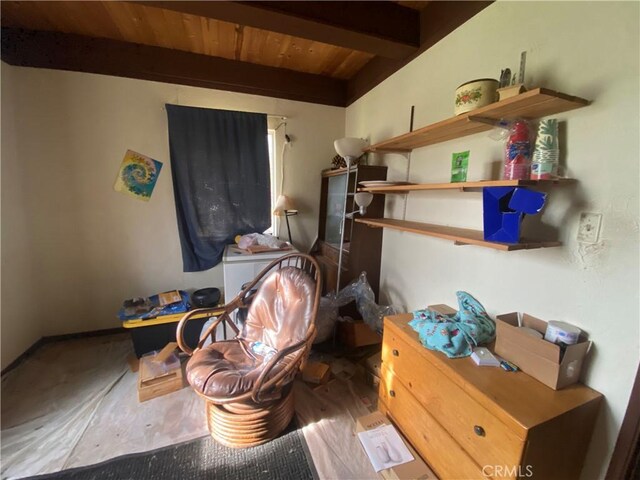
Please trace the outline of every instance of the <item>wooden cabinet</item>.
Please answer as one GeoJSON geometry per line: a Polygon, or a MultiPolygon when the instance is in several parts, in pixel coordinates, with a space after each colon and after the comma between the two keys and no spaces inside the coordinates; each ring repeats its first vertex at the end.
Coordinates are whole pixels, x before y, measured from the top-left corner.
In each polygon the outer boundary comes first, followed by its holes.
{"type": "MultiPolygon", "coordinates": [[[[427,126],[405,134],[380,142],[364,149],[369,152],[410,152],[415,149],[489,130],[500,120],[512,120],[517,118],[534,119],[567,111],[589,105],[590,101],[543,88],[538,88],[521,94],[427,126]]],[[[514,244],[486,241],[482,231],[396,219],[384,218],[374,220],[364,219],[355,220],[372,227],[387,228],[451,240],[458,245],[474,245],[506,251],[559,246],[561,242],[526,239],[514,244]]],[[[562,184],[569,183],[569,178],[562,181],[496,180],[482,182],[446,183],[401,185],[382,187],[372,187],[362,190],[382,194],[407,194],[412,191],[452,189],[468,190],[496,186],[528,186],[562,184]]]]}
{"type": "Polygon", "coordinates": [[[379,408],[390,417],[440,478],[509,478],[570,479],[579,477],[602,397],[598,392],[578,383],[556,392],[522,372],[509,372],[493,367],[478,367],[470,358],[448,359],[444,354],[426,349],[420,344],[417,333],[408,326],[411,314],[403,314],[385,318],[382,357],[382,379],[379,392],[379,408]]]}
{"type": "MultiPolygon", "coordinates": [[[[324,277],[323,293],[336,290],[339,255],[341,247],[343,252],[341,288],[356,278],[362,271],[366,271],[368,280],[377,298],[379,286],[382,233],[381,229],[372,229],[347,217],[344,223],[345,232],[343,244],[341,246],[341,232],[344,209],[345,182],[348,182],[348,191],[346,211],[350,213],[357,209],[353,196],[357,189],[358,182],[365,181],[386,180],[387,167],[363,165],[351,168],[349,172],[344,168],[340,169],[323,171],[321,178],[321,193],[318,232],[318,240],[314,253],[320,264],[324,277]]],[[[384,213],[385,196],[376,195],[363,218],[381,218],[384,213]]],[[[361,218],[358,212],[355,218],[361,218]]]]}

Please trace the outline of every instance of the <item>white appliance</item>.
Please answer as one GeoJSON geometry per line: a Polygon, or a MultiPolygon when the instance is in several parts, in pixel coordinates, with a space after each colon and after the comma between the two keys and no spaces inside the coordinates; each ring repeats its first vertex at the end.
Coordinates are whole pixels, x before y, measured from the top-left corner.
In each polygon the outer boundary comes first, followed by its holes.
{"type": "MultiPolygon", "coordinates": [[[[273,252],[257,253],[252,254],[244,250],[240,249],[235,245],[226,245],[223,257],[224,291],[225,304],[230,301],[242,290],[242,286],[250,282],[270,263],[274,260],[280,257],[288,254],[298,252],[294,249],[273,252]]],[[[233,336],[233,332],[228,332],[227,338],[231,338],[229,335],[233,336]]],[[[232,314],[232,320],[237,323],[235,318],[235,314],[232,314]]],[[[218,331],[215,336],[218,338],[218,331]]]]}

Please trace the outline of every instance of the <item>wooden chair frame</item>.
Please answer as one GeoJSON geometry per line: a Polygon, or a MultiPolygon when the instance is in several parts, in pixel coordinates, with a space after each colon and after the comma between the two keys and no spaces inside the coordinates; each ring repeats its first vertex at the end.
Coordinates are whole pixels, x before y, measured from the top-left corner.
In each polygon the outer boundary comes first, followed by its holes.
{"type": "MultiPolygon", "coordinates": [[[[280,257],[269,264],[235,297],[222,307],[224,313],[218,317],[201,337],[195,349],[191,349],[185,342],[183,336],[183,330],[187,322],[192,316],[200,313],[219,312],[221,307],[195,309],[184,315],[179,322],[176,331],[177,342],[182,351],[190,355],[203,348],[204,343],[208,337],[213,335],[218,325],[222,322],[230,326],[237,336],[240,332],[238,328],[231,319],[230,314],[241,308],[245,308],[252,295],[252,290],[273,270],[279,270],[288,266],[299,268],[308,273],[315,282],[316,286],[312,310],[313,321],[311,321],[303,339],[297,343],[279,351],[270,359],[257,380],[252,390],[234,397],[213,397],[198,393],[207,400],[219,405],[252,401],[257,404],[261,404],[264,395],[282,388],[292,381],[297,369],[300,368],[306,358],[316,334],[315,321],[317,315],[322,289],[322,280],[319,265],[313,257],[305,254],[294,253],[280,257]],[[268,380],[269,375],[273,368],[288,355],[293,356],[285,367],[278,373],[268,380]]],[[[211,342],[217,343],[214,337],[211,342]]]]}

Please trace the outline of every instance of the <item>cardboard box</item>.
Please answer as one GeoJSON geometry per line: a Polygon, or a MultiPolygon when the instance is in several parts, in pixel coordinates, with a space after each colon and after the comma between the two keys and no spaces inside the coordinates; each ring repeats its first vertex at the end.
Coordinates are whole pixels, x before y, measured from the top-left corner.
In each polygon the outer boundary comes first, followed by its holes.
{"type": "MultiPolygon", "coordinates": [[[[561,353],[561,346],[545,340],[532,337],[518,328],[518,314],[514,312],[496,316],[496,337],[495,352],[507,360],[517,365],[521,370],[554,390],[558,390],[577,382],[579,379],[583,361],[591,343],[581,336],[578,344],[567,346],[563,356],[561,353]]],[[[544,335],[548,323],[525,313],[522,319],[522,326],[532,328],[544,335]]]]}
{"type": "Polygon", "coordinates": [[[379,351],[378,352],[366,358],[364,362],[365,369],[373,374],[379,378],[381,374],[381,363],[382,365],[381,353],[383,352],[379,351]]]}
{"type": "Polygon", "coordinates": [[[329,380],[331,369],[329,365],[321,362],[308,362],[304,367],[302,371],[302,376],[304,381],[311,383],[318,384],[325,384],[329,380]]]}
{"type": "Polygon", "coordinates": [[[365,385],[366,385],[376,391],[378,391],[380,384],[380,377],[376,375],[369,371],[365,371],[364,378],[365,385]]]}
{"type": "Polygon", "coordinates": [[[381,352],[378,352],[364,359],[363,363],[365,371],[364,374],[365,383],[369,386],[377,390],[378,390],[380,382],[381,373],[380,372],[382,362],[381,357],[381,352]]]}
{"type": "Polygon", "coordinates": [[[363,320],[357,320],[354,322],[338,322],[338,336],[341,342],[346,346],[350,348],[354,348],[381,343],[382,337],[371,329],[363,320]]]}
{"type": "MultiPolygon", "coordinates": [[[[387,469],[383,470],[379,472],[379,477],[388,480],[423,480],[432,479],[437,480],[437,476],[433,472],[421,458],[415,450],[399,432],[402,439],[414,458],[413,461],[387,469]]],[[[383,425],[391,424],[390,420],[382,413],[378,411],[371,414],[358,418],[356,424],[356,433],[373,429],[383,425]]]]}
{"type": "Polygon", "coordinates": [[[138,386],[138,397],[140,403],[184,388],[182,367],[178,358],[175,354],[164,362],[158,362],[154,361],[155,355],[144,356],[139,359],[138,386]]]}

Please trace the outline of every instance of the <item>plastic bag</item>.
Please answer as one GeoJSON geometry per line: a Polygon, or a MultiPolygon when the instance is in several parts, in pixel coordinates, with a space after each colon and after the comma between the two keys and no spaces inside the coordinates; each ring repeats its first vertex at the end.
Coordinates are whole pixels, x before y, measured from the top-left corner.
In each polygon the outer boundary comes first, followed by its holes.
{"type": "Polygon", "coordinates": [[[315,324],[316,326],[317,333],[313,343],[315,344],[323,342],[329,339],[332,335],[338,316],[338,306],[336,303],[334,294],[330,293],[320,299],[320,302],[315,324]]]}
{"type": "MultiPolygon", "coordinates": [[[[210,317],[204,324],[201,330],[200,334],[199,339],[202,339],[202,337],[206,332],[211,325],[217,320],[217,317],[210,317]]],[[[219,338],[219,332],[222,328],[220,324],[213,333],[217,340],[221,340],[223,338],[219,338]]],[[[203,347],[209,346],[212,342],[210,334],[203,343],[203,347]]]]}
{"type": "Polygon", "coordinates": [[[190,308],[190,299],[189,295],[186,291],[180,290],[179,293],[182,300],[170,304],[162,305],[160,299],[160,293],[146,298],[140,297],[125,300],[117,315],[119,319],[123,321],[135,319],[148,319],[163,315],[168,315],[187,312],[190,308]]]}
{"type": "Polygon", "coordinates": [[[357,309],[365,322],[371,329],[379,333],[382,333],[383,321],[384,316],[393,315],[399,313],[399,309],[392,305],[386,306],[375,304],[375,295],[368,282],[366,276],[366,272],[362,272],[358,278],[339,292],[335,301],[337,306],[343,306],[355,300],[357,309]]]}
{"type": "Polygon", "coordinates": [[[270,235],[265,235],[258,233],[250,233],[242,236],[238,242],[238,247],[242,249],[246,249],[250,246],[257,245],[266,246],[272,248],[282,248],[287,245],[287,243],[277,238],[270,235]]]}

